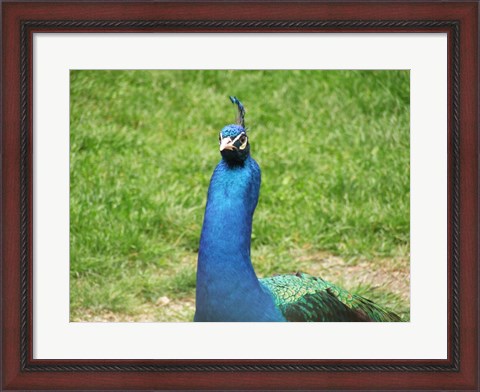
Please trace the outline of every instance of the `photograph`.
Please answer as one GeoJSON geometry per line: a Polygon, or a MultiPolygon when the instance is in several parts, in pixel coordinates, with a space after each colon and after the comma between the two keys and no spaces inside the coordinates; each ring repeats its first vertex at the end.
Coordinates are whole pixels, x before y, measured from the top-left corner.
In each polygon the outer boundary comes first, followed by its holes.
{"type": "Polygon", "coordinates": [[[410,322],[410,70],[70,70],[70,322],[410,322]]]}
{"type": "Polygon", "coordinates": [[[443,0],[423,2],[341,2],[329,0],[298,2],[137,2],[9,0],[0,4],[2,19],[1,201],[2,358],[0,362],[1,391],[88,390],[307,390],[460,390],[478,391],[479,253],[479,137],[478,2],[443,0]]]}

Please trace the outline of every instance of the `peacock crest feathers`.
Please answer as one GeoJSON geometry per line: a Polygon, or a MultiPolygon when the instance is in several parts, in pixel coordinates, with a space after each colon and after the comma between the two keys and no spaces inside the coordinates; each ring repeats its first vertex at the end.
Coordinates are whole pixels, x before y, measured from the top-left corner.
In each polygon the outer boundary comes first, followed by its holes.
{"type": "Polygon", "coordinates": [[[242,103],[235,96],[231,96],[229,97],[232,103],[237,105],[237,112],[236,123],[245,129],[245,109],[242,103]]]}
{"type": "Polygon", "coordinates": [[[221,131],[221,137],[224,138],[228,137],[233,138],[237,137],[240,133],[246,133],[247,129],[245,127],[245,109],[242,103],[238,99],[237,97],[231,96],[229,97],[231,102],[237,105],[237,109],[236,122],[235,124],[230,124],[224,127],[221,131]]]}

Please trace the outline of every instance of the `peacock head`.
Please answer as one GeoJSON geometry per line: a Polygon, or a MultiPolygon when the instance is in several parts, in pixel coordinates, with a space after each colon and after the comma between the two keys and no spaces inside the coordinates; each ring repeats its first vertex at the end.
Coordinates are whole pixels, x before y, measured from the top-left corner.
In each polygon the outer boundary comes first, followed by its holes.
{"type": "Polygon", "coordinates": [[[219,135],[220,152],[224,160],[231,164],[240,164],[244,162],[249,155],[250,149],[248,138],[244,124],[244,120],[245,110],[241,102],[235,97],[230,97],[230,100],[237,105],[238,112],[236,124],[231,124],[224,127],[221,131],[219,135]]]}

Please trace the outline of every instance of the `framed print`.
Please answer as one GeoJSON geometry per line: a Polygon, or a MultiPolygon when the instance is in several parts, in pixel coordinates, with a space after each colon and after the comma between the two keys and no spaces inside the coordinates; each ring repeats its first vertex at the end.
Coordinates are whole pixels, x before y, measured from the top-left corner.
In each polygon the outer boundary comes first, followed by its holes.
{"type": "Polygon", "coordinates": [[[264,3],[18,2],[2,3],[2,388],[6,390],[117,389],[392,389],[477,390],[478,381],[478,4],[474,2],[300,2],[264,3]]]}

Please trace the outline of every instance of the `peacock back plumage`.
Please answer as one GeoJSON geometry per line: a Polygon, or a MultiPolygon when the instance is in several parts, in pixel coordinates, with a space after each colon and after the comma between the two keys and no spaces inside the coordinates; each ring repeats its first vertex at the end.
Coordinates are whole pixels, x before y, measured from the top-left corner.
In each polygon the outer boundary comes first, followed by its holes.
{"type": "Polygon", "coordinates": [[[260,279],[260,283],[270,292],[274,299],[276,305],[281,311],[287,321],[310,322],[355,321],[376,321],[380,322],[393,321],[401,321],[400,317],[393,313],[382,308],[366,298],[353,294],[323,279],[304,273],[281,275],[260,279]]]}

